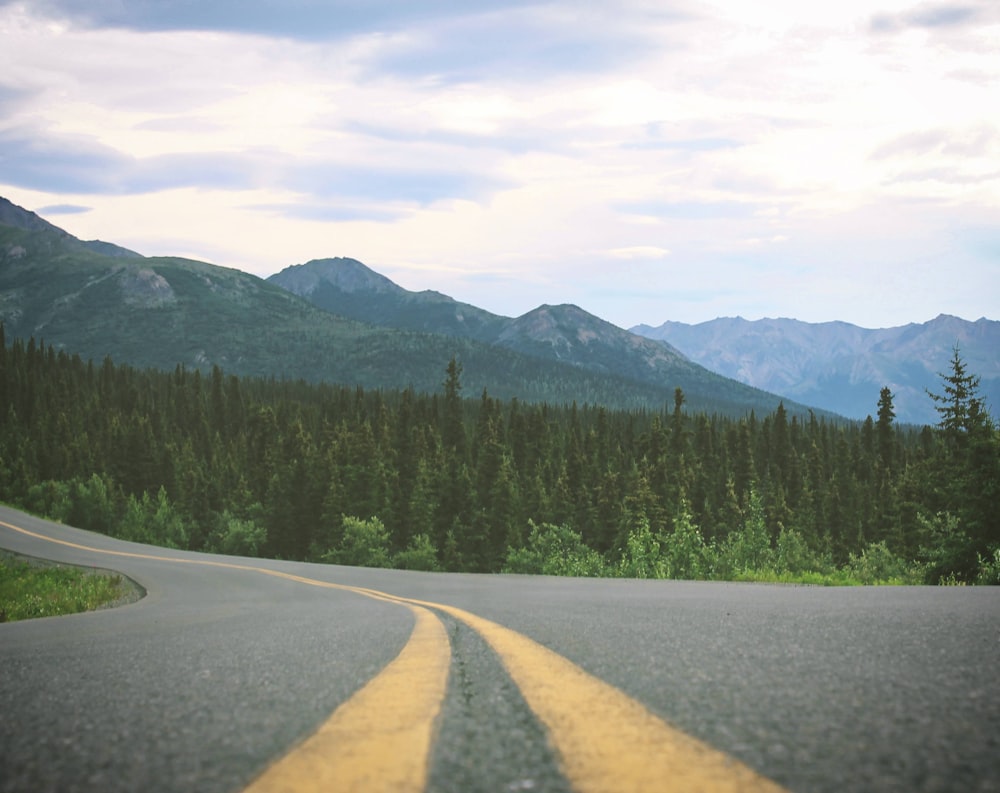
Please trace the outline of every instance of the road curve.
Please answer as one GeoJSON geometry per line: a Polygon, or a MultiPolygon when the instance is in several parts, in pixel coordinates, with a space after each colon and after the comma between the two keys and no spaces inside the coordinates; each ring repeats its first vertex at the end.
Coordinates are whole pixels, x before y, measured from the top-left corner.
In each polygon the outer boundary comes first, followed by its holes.
{"type": "MultiPolygon", "coordinates": [[[[595,581],[531,577],[428,574],[214,557],[124,543],[0,508],[0,547],[59,561],[122,570],[149,592],[139,603],[103,612],[0,625],[0,790],[182,790],[303,789],[276,774],[283,765],[300,769],[309,750],[325,764],[350,734],[380,734],[345,719],[378,681],[397,693],[373,695],[413,713],[411,736],[427,749],[388,752],[395,757],[427,757],[408,777],[425,790],[661,790],[678,789],[901,790],[1000,790],[1000,691],[994,671],[1000,640],[1000,590],[951,588],[825,589],[674,582],[595,581]],[[620,729],[600,730],[602,724],[644,725],[614,748],[620,729]],[[391,687],[391,669],[421,683],[391,687]]],[[[385,747],[396,722],[370,746],[385,747]]],[[[382,707],[356,708],[366,718],[382,707]]],[[[355,769],[380,765],[370,756],[355,769]]],[[[373,789],[370,778],[352,789],[373,789]]]]}

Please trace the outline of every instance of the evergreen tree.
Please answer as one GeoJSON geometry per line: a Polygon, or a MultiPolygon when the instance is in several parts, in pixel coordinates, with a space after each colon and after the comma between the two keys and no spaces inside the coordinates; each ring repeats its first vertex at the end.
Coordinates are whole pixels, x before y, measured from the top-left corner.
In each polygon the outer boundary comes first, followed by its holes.
{"type": "Polygon", "coordinates": [[[891,469],[894,464],[894,434],[893,423],[895,416],[893,401],[893,395],[888,386],[881,388],[878,404],[876,431],[879,456],[883,466],[887,469],[891,469]]]}
{"type": "Polygon", "coordinates": [[[936,404],[935,409],[940,416],[939,427],[943,430],[946,440],[952,449],[964,446],[965,440],[971,432],[982,427],[986,420],[986,413],[978,394],[980,378],[967,372],[967,366],[960,353],[958,345],[953,348],[950,373],[938,373],[942,380],[943,394],[927,393],[936,404]]]}

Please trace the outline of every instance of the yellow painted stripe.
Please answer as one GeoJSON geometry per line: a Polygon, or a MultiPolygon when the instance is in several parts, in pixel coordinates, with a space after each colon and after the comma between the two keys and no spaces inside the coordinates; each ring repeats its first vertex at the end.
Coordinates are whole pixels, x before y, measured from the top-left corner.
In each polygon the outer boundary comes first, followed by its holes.
{"type": "Polygon", "coordinates": [[[616,688],[587,673],[563,657],[528,638],[502,626],[454,607],[435,606],[476,630],[498,654],[531,709],[544,724],[559,755],[564,774],[577,793],[693,793],[697,791],[763,793],[777,793],[784,789],[740,762],[674,728],[616,688]]]}
{"type": "Polygon", "coordinates": [[[321,727],[296,748],[273,764],[245,790],[249,793],[421,793],[426,786],[432,746],[447,685],[451,656],[450,643],[440,619],[427,609],[375,592],[247,565],[101,549],[53,538],[1,521],[0,525],[27,535],[80,550],[115,556],[256,572],[313,586],[342,590],[405,606],[413,612],[416,620],[410,638],[397,657],[333,713],[321,727]]]}
{"type": "MultiPolygon", "coordinates": [[[[547,729],[559,756],[564,774],[578,793],[670,793],[677,791],[779,793],[785,789],[736,760],[673,727],[620,690],[587,673],[562,656],[512,630],[452,606],[396,596],[376,590],[328,583],[262,568],[197,560],[177,560],[260,572],[310,584],[347,590],[375,598],[438,610],[462,622],[480,634],[497,653],[528,704],[547,729]]],[[[164,558],[121,552],[107,552],[59,540],[51,540],[74,547],[125,556],[158,559],[164,558]]],[[[51,539],[1,522],[8,527],[44,539],[51,539]]]]}
{"type": "Polygon", "coordinates": [[[426,785],[430,754],[441,704],[446,689],[450,656],[449,642],[441,621],[426,609],[410,606],[417,618],[411,639],[396,659],[344,704],[305,742],[278,761],[246,789],[246,793],[293,793],[316,791],[421,793],[426,785]]]}

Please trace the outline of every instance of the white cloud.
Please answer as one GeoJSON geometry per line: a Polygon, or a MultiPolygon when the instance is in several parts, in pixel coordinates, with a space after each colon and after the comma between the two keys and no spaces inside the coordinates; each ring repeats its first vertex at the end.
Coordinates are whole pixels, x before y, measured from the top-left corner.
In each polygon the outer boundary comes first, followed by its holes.
{"type": "Polygon", "coordinates": [[[612,249],[606,252],[613,258],[627,260],[642,259],[661,259],[670,255],[670,250],[661,247],[649,245],[641,245],[612,249]]]}
{"type": "Polygon", "coordinates": [[[966,242],[970,217],[982,228],[1000,227],[1000,121],[993,89],[1000,77],[1000,20],[989,2],[925,5],[898,0],[811,5],[788,0],[663,3],[605,2],[581,9],[560,2],[476,5],[456,3],[295,4],[281,21],[268,3],[246,3],[238,20],[232,4],[47,2],[23,4],[0,1],[0,193],[28,207],[90,207],[63,219],[73,234],[109,239],[140,251],[198,256],[266,275],[292,263],[327,255],[353,255],[412,288],[433,288],[510,315],[540,304],[570,301],[620,324],[760,312],[874,325],[928,318],[949,298],[952,314],[998,316],[996,292],[961,290],[961,283],[981,283],[996,247],[966,242]],[[906,274],[931,251],[947,263],[952,277],[909,284],[906,274]],[[906,300],[854,298],[904,283],[906,300]],[[850,283],[833,288],[846,260],[858,263],[850,283]]]}

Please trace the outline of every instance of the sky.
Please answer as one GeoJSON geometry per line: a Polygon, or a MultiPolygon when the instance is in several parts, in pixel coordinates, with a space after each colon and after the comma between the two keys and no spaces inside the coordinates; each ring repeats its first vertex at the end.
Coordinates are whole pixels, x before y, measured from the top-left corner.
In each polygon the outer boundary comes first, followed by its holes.
{"type": "Polygon", "coordinates": [[[942,313],[1000,320],[1000,4],[994,0],[836,0],[617,0],[610,2],[503,0],[0,0],[0,194],[83,239],[104,239],[148,255],[186,256],[267,276],[296,263],[333,256],[354,257],[409,290],[432,289],[505,316],[518,316],[541,304],[572,303],[621,327],[676,321],[696,323],[722,316],[789,317],[811,322],[841,320],[872,329],[926,321],[942,313]]]}

